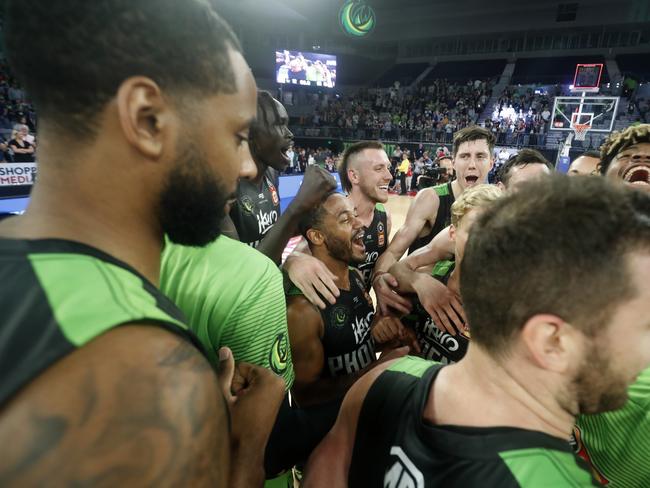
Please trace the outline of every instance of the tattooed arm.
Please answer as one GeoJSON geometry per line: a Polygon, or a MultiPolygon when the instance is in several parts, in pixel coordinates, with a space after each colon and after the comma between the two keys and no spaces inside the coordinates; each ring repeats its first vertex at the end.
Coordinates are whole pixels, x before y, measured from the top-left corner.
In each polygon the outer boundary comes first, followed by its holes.
{"type": "Polygon", "coordinates": [[[0,486],[224,486],[228,486],[230,458],[228,410],[214,373],[208,363],[194,347],[179,337],[156,327],[125,326],[106,333],[58,362],[17,394],[0,412],[0,444],[4,453],[0,457],[0,486]]]}

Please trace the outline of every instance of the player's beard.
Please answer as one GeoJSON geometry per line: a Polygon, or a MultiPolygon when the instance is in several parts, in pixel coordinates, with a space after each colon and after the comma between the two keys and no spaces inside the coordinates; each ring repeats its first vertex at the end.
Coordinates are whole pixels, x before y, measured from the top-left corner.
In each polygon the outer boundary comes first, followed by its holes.
{"type": "Polygon", "coordinates": [[[352,243],[349,239],[347,240],[331,235],[327,235],[325,241],[329,253],[332,257],[343,262],[350,263],[364,261],[355,260],[352,248],[352,243]]]}
{"type": "Polygon", "coordinates": [[[203,246],[213,241],[220,235],[222,222],[225,216],[227,200],[232,196],[223,183],[210,171],[207,159],[197,149],[197,145],[185,142],[178,152],[176,167],[170,172],[160,198],[159,209],[159,218],[162,229],[172,242],[183,245],[194,246],[203,246]]]}
{"type": "Polygon", "coordinates": [[[628,399],[628,385],[624,378],[612,368],[616,363],[604,351],[607,345],[600,345],[592,340],[590,344],[581,366],[574,379],[573,384],[577,396],[578,408],[578,414],[592,414],[610,411],[622,407],[628,399]]]}

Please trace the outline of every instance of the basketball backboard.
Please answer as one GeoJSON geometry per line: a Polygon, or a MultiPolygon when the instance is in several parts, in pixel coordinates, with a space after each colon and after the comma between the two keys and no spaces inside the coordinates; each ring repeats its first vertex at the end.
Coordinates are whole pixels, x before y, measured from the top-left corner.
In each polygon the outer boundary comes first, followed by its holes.
{"type": "Polygon", "coordinates": [[[550,130],[568,131],[575,130],[576,124],[585,125],[589,126],[588,130],[593,132],[610,133],[613,129],[618,107],[619,97],[603,96],[561,96],[555,98],[550,130]]]}

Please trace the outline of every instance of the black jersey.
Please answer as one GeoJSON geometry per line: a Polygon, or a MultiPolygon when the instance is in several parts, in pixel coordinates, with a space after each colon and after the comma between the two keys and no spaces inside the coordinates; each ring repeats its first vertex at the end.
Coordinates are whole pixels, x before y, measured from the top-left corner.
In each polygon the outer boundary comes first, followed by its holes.
{"type": "MultiPolygon", "coordinates": [[[[424,358],[446,364],[457,362],[464,357],[469,344],[470,334],[466,329],[460,330],[456,329],[456,335],[452,335],[438,327],[416,297],[412,312],[401,319],[404,324],[414,329],[424,358]]],[[[432,272],[432,276],[446,285],[455,267],[455,261],[442,261],[437,263],[432,272]]]]}
{"type": "Polygon", "coordinates": [[[440,185],[434,186],[433,189],[438,195],[440,201],[436,219],[430,232],[426,236],[417,238],[411,245],[408,250],[409,254],[426,245],[441,231],[451,224],[451,207],[455,200],[455,199],[452,189],[452,183],[450,182],[440,185]]]}
{"type": "Polygon", "coordinates": [[[371,276],[379,256],[384,252],[387,247],[388,236],[387,221],[387,214],[383,204],[377,203],[374,210],[373,219],[370,225],[365,228],[364,241],[366,252],[366,257],[365,262],[357,266],[362,273],[366,289],[369,291],[371,287],[371,276]]]}
{"type": "MultiPolygon", "coordinates": [[[[375,360],[374,349],[375,345],[370,332],[370,327],[374,317],[374,310],[371,299],[357,270],[350,267],[349,272],[350,290],[340,290],[340,294],[335,304],[331,304],[326,301],[327,307],[320,311],[324,327],[322,341],[324,352],[324,360],[323,377],[336,377],[348,375],[359,371],[375,360]]],[[[289,296],[303,294],[294,285],[288,293],[289,296]]]]}
{"type": "Polygon", "coordinates": [[[75,242],[57,239],[28,240],[12,239],[0,239],[0,338],[0,406],[54,363],[100,335],[122,324],[135,323],[148,323],[168,329],[198,344],[183,322],[182,313],[152,284],[130,266],[94,248],[75,242]]]}
{"type": "Polygon", "coordinates": [[[408,356],[397,361],[377,378],[369,390],[360,411],[349,474],[349,488],[400,487],[427,488],[435,487],[456,488],[470,488],[551,487],[556,488],[597,486],[584,462],[574,456],[567,441],[540,432],[511,427],[492,427],[482,428],[451,425],[432,425],[423,418],[424,410],[437,374],[443,366],[430,361],[408,356]]]}
{"type": "Polygon", "coordinates": [[[278,172],[269,166],[265,172],[261,182],[261,187],[248,180],[240,180],[237,190],[237,199],[230,212],[230,216],[237,231],[240,241],[256,248],[265,235],[277,221],[280,215],[280,201],[278,191],[278,172]]]}

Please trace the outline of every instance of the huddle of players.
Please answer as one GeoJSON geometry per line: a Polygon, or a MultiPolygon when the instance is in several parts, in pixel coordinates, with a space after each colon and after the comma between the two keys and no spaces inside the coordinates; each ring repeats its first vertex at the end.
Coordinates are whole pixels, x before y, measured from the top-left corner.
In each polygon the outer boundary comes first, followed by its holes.
{"type": "MultiPolygon", "coordinates": [[[[335,193],[332,177],[314,167],[291,206],[280,216],[277,180],[290,139],[283,106],[266,94],[258,93],[237,41],[223,21],[203,2],[109,2],[111,7],[60,1],[54,9],[35,1],[8,2],[6,40],[10,61],[37,103],[40,115],[41,169],[28,212],[0,225],[2,329],[0,439],[15,448],[0,461],[0,484],[23,486],[55,481],[62,483],[259,486],[266,475],[309,452],[329,429],[348,389],[336,423],[308,462],[306,484],[339,486],[536,485],[540,471],[552,486],[592,483],[589,473],[578,466],[566,443],[576,415],[622,407],[626,387],[648,364],[647,294],[640,281],[648,270],[648,199],[642,192],[630,192],[599,179],[581,181],[557,177],[521,184],[534,172],[549,172],[547,163],[512,163],[502,179],[508,194],[482,185],[491,164],[491,135],[476,128],[458,132],[453,151],[456,181],[419,193],[395,239],[389,245],[390,219],[383,206],[390,178],[387,158],[379,143],[361,143],[346,150],[340,176],[348,197],[335,193]],[[291,282],[285,309],[281,275],[276,265],[288,238],[300,231],[309,245],[290,258],[284,268],[291,282]],[[159,57],[186,47],[206,54],[201,65],[188,53],[182,66],[162,66],[159,57]],[[444,367],[403,354],[409,349],[442,360],[462,362],[444,367]],[[75,79],[65,76],[70,47],[76,47],[75,79]],[[303,426],[313,434],[306,445],[289,445],[303,426]],[[376,315],[366,290],[373,283],[383,312],[376,315]],[[403,324],[396,315],[411,312],[411,300],[398,292],[416,293],[420,300],[403,324]],[[69,29],[70,36],[51,45],[53,27],[69,29]],[[222,226],[232,236],[257,246],[260,252],[225,236],[215,240],[222,226]],[[39,53],[39,63],[25,62],[24,47],[39,53]],[[107,58],[95,58],[105,39],[113,50],[107,58]],[[44,83],[40,70],[63,74],[44,83]],[[443,350],[450,337],[465,344],[443,350]],[[157,284],[187,315],[187,319],[158,289],[157,284]],[[378,366],[374,351],[388,350],[378,366]],[[94,78],[96,72],[107,74],[100,87],[94,78]],[[583,299],[565,303],[579,289],[583,299]],[[135,42],[145,31],[151,42],[135,42]],[[397,262],[407,248],[415,252],[397,262]],[[348,265],[361,261],[360,273],[348,265]],[[285,396],[292,389],[294,406],[285,396]]],[[[645,479],[644,462],[634,463],[621,441],[611,456],[612,438],[598,437],[603,425],[618,424],[625,436],[647,443],[647,431],[628,429],[647,418],[647,369],[629,392],[635,401],[618,412],[579,419],[574,438],[582,457],[590,457],[604,478],[645,479]]],[[[603,152],[602,173],[638,185],[649,177],[647,126],[613,137],[603,152]]]]}

